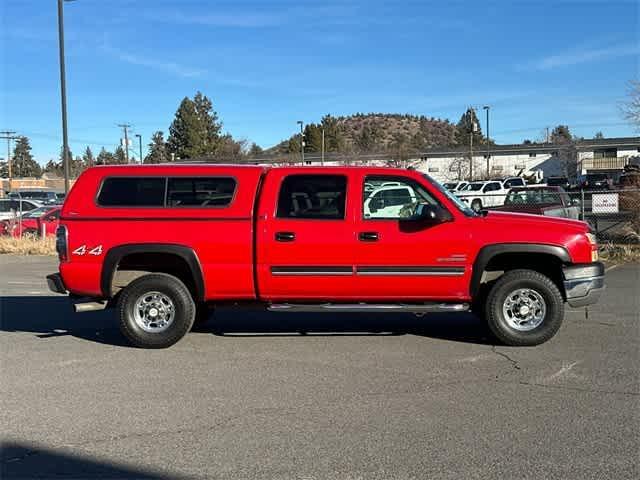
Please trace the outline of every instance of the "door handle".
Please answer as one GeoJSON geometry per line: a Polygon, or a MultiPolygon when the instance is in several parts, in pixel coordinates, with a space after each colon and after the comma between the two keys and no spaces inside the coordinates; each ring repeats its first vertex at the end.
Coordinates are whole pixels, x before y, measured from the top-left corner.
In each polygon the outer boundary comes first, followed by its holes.
{"type": "Polygon", "coordinates": [[[377,232],[360,232],[358,237],[360,241],[367,241],[369,242],[378,241],[379,237],[377,232]]]}
{"type": "Polygon", "coordinates": [[[276,232],[275,236],[275,240],[277,241],[284,242],[290,242],[295,240],[295,233],[291,232],[276,232]]]}

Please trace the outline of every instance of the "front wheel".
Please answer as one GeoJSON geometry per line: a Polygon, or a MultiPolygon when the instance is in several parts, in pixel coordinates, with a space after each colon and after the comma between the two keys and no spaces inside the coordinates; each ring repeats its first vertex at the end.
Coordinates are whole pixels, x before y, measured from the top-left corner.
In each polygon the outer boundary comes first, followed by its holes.
{"type": "Polygon", "coordinates": [[[495,336],[506,345],[517,346],[530,346],[542,344],[554,336],[562,324],[564,313],[564,304],[562,296],[554,282],[546,276],[536,271],[521,269],[507,272],[495,282],[488,295],[486,307],[486,317],[488,325],[495,336]]]}
{"type": "Polygon", "coordinates": [[[123,334],[133,345],[144,348],[166,348],[176,343],[192,328],[196,311],[195,303],[189,291],[182,281],[171,275],[160,273],[155,273],[142,276],[133,281],[123,289],[119,296],[117,307],[120,328],[123,334]]]}

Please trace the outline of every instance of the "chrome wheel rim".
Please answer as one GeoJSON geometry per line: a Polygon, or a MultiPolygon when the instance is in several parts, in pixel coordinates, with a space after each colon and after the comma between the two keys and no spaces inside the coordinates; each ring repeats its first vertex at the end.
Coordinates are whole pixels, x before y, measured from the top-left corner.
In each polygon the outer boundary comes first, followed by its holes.
{"type": "Polygon", "coordinates": [[[508,325],[512,328],[519,331],[529,331],[535,329],[543,323],[546,313],[546,304],[544,299],[540,293],[532,289],[526,288],[523,288],[512,291],[505,299],[503,305],[503,315],[508,325]]]}
{"type": "Polygon", "coordinates": [[[153,291],[141,295],[136,301],[134,307],[134,318],[136,325],[144,331],[150,333],[159,333],[164,331],[173,323],[175,316],[175,307],[173,302],[170,297],[161,292],[153,291]]]}

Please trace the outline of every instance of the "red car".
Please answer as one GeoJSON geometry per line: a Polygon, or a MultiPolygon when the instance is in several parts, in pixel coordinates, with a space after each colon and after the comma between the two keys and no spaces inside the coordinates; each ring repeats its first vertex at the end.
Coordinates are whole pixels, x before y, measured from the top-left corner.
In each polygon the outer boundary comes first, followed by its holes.
{"type": "Polygon", "coordinates": [[[30,211],[24,214],[21,219],[4,220],[0,224],[0,234],[11,235],[15,237],[28,236],[41,236],[44,228],[44,233],[48,236],[55,235],[59,222],[62,206],[43,206],[30,211]]]}
{"type": "Polygon", "coordinates": [[[184,164],[180,165],[97,166],[83,171],[64,203],[55,245],[60,259],[59,272],[46,277],[51,291],[72,294],[77,312],[114,306],[122,333],[137,347],[166,348],[179,340],[216,305],[257,305],[277,312],[457,312],[471,310],[484,319],[497,339],[509,345],[537,345],[553,337],[562,323],[565,301],[574,307],[595,303],[604,288],[604,265],[597,261],[597,244],[586,222],[503,212],[474,212],[429,177],[412,170],[366,167],[279,167],[184,164]]]}

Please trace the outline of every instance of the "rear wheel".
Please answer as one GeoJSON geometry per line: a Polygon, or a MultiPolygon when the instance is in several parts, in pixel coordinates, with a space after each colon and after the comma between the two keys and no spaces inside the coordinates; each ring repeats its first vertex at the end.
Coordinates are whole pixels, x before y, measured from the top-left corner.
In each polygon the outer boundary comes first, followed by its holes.
{"type": "Polygon", "coordinates": [[[507,345],[518,346],[529,346],[541,344],[552,338],[561,326],[564,314],[564,304],[562,296],[558,288],[552,280],[538,272],[530,270],[514,270],[506,273],[497,280],[489,292],[486,305],[486,317],[488,325],[494,335],[502,342],[507,345]]]}
{"type": "Polygon", "coordinates": [[[155,273],[142,276],[133,281],[123,289],[119,295],[117,307],[120,328],[123,334],[133,345],[144,348],[166,348],[180,340],[192,327],[196,311],[195,303],[189,291],[182,281],[170,275],[161,273],[155,273]]]}

